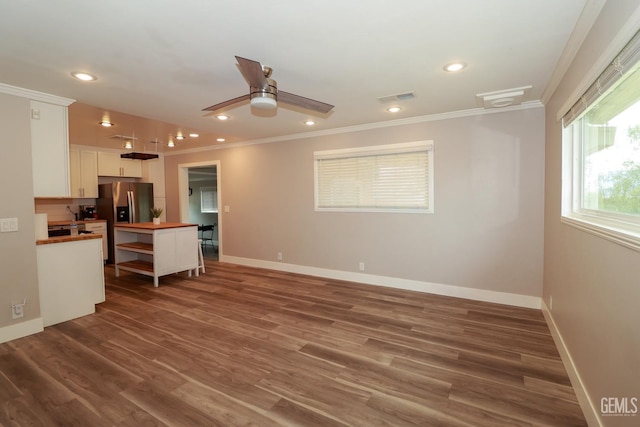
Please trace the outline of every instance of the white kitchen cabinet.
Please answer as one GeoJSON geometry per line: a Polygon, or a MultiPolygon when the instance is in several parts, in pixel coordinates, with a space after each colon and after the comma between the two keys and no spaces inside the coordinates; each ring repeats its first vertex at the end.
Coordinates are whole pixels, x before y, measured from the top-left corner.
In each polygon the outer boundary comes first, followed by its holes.
{"type": "Polygon", "coordinates": [[[154,197],[161,198],[166,198],[165,189],[164,157],[160,154],[159,158],[147,160],[142,164],[142,175],[143,181],[153,183],[154,187],[154,197]]]}
{"type": "Polygon", "coordinates": [[[48,326],[90,314],[95,312],[95,304],[105,301],[104,275],[101,239],[89,239],[37,245],[37,265],[40,296],[40,307],[44,326],[48,326]]]}
{"type": "Polygon", "coordinates": [[[153,277],[154,288],[158,286],[159,277],[183,271],[188,271],[190,277],[192,269],[197,274],[198,262],[198,246],[197,225],[177,223],[163,223],[156,225],[149,223],[133,223],[114,226],[115,256],[115,269],[116,277],[120,276],[120,270],[129,271],[153,277]]]}
{"type": "Polygon", "coordinates": [[[31,134],[32,156],[33,186],[35,197],[70,197],[69,151],[68,132],[68,119],[67,106],[53,104],[32,100],[30,104],[31,112],[31,122],[30,126],[31,134]]]}
{"type": "Polygon", "coordinates": [[[140,178],[142,177],[142,167],[141,160],[133,159],[124,159],[120,157],[120,153],[116,152],[98,152],[98,175],[101,176],[129,177],[140,178]]]}
{"type": "Polygon", "coordinates": [[[97,151],[90,151],[71,149],[70,153],[71,197],[82,198],[98,198],[98,186],[97,151]]]}
{"type": "Polygon", "coordinates": [[[102,248],[103,260],[106,260],[108,257],[108,244],[107,225],[106,221],[97,220],[95,221],[84,221],[85,230],[102,236],[102,248]]]}

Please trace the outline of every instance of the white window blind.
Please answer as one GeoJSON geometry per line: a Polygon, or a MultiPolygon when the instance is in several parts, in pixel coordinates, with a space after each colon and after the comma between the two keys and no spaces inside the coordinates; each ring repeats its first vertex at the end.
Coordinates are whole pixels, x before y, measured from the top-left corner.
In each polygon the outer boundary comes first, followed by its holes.
{"type": "Polygon", "coordinates": [[[217,201],[217,193],[216,188],[212,187],[204,187],[200,189],[201,197],[201,213],[213,213],[218,212],[217,201]]]}
{"type": "MultiPolygon", "coordinates": [[[[637,68],[640,61],[640,31],[633,37],[616,57],[585,92],[563,117],[563,126],[567,126],[580,117],[597,101],[612,91],[625,75],[637,68]]],[[[627,105],[628,106],[637,100],[629,99],[627,105]]]]}
{"type": "Polygon", "coordinates": [[[416,142],[352,149],[314,152],[316,179],[316,210],[347,211],[433,212],[433,145],[431,141],[416,142]]]}

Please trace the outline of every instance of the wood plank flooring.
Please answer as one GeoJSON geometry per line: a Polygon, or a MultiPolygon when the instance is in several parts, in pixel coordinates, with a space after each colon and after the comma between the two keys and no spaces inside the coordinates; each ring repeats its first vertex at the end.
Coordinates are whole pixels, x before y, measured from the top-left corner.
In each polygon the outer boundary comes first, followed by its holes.
{"type": "Polygon", "coordinates": [[[115,279],[113,267],[106,267],[107,301],[99,306],[96,314],[46,328],[44,332],[0,345],[0,425],[7,426],[344,426],[583,426],[587,425],[540,310],[525,309],[206,261],[207,274],[189,278],[183,273],[162,277],[158,288],[153,287],[152,278],[125,272],[115,279]]]}

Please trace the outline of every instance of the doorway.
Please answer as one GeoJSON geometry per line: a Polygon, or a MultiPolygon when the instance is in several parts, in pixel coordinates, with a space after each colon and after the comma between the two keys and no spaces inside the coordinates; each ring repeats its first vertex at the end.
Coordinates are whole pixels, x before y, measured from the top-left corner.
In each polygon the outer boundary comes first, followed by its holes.
{"type": "Polygon", "coordinates": [[[181,222],[199,224],[199,237],[202,241],[203,254],[206,259],[213,260],[218,260],[221,253],[221,220],[218,209],[220,197],[220,184],[219,175],[220,169],[218,161],[206,162],[179,165],[179,194],[181,222]]]}

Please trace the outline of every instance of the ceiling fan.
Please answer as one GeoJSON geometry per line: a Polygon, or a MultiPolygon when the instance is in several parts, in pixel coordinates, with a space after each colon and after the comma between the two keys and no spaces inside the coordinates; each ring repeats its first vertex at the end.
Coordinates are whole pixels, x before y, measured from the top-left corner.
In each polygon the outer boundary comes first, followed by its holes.
{"type": "Polygon", "coordinates": [[[272,67],[262,66],[259,62],[235,56],[242,74],[249,84],[251,93],[213,105],[202,110],[203,111],[215,111],[223,108],[246,100],[250,100],[250,105],[256,108],[270,110],[277,108],[278,101],[321,113],[326,114],[334,107],[333,105],[297,95],[291,93],[278,90],[276,81],[270,78],[272,71],[272,67]]]}

